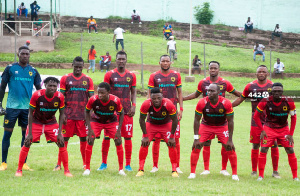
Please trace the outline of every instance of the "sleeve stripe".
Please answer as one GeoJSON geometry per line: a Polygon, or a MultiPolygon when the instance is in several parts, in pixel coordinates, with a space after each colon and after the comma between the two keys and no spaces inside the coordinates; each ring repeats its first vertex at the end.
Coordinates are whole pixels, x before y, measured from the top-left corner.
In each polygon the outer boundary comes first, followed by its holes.
{"type": "Polygon", "coordinates": [[[65,91],[67,89],[61,88],[60,89],[60,90],[64,90],[65,91]]]}
{"type": "Polygon", "coordinates": [[[229,116],[234,115],[234,112],[226,114],[226,116],[229,116]]]}
{"type": "Polygon", "coordinates": [[[202,91],[198,89],[196,90],[201,93],[202,93],[202,91]]]}
{"type": "Polygon", "coordinates": [[[86,110],[90,111],[91,109],[90,107],[90,109],[86,107],[86,110]]]}
{"type": "Polygon", "coordinates": [[[246,96],[242,94],[241,96],[242,98],[246,98],[246,96]]]}
{"type": "Polygon", "coordinates": [[[61,108],[60,106],[60,109],[65,107],[65,106],[64,104],[61,108]]]}
{"type": "Polygon", "coordinates": [[[177,84],[179,85],[175,85],[178,86],[182,86],[182,84],[177,84]]]}
{"type": "Polygon", "coordinates": [[[87,90],[90,92],[94,92],[94,90],[87,90]]]}
{"type": "Polygon", "coordinates": [[[37,107],[31,104],[29,104],[31,107],[35,109],[37,107]]]}
{"type": "Polygon", "coordinates": [[[233,93],[235,90],[234,88],[231,92],[230,90],[229,93],[233,93]]]}
{"type": "Polygon", "coordinates": [[[234,113],[234,111],[230,111],[232,112],[226,113],[226,115],[229,114],[234,113]]]}
{"type": "Polygon", "coordinates": [[[36,108],[30,105],[29,107],[33,109],[37,109],[36,108]]]}
{"type": "Polygon", "coordinates": [[[118,110],[119,113],[122,112],[123,108],[123,106],[120,110],[119,112],[118,110]]]}
{"type": "Polygon", "coordinates": [[[64,110],[65,108],[65,106],[64,106],[60,108],[60,110],[64,110]]]}
{"type": "Polygon", "coordinates": [[[261,113],[264,111],[262,110],[257,106],[256,110],[261,113]]]}
{"type": "Polygon", "coordinates": [[[140,112],[141,114],[146,115],[148,114],[141,111],[140,112]]]}
{"type": "Polygon", "coordinates": [[[176,114],[176,110],[174,113],[168,115],[170,115],[171,116],[176,114]]]}
{"type": "Polygon", "coordinates": [[[199,115],[202,115],[202,112],[200,112],[196,110],[195,109],[195,113],[199,115]]]}

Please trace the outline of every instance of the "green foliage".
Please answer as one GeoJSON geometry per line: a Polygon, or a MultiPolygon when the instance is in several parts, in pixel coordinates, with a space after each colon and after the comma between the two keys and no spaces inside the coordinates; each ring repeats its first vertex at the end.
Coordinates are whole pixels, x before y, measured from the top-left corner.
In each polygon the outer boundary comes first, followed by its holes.
{"type": "Polygon", "coordinates": [[[231,28],[230,28],[224,24],[215,24],[214,26],[216,30],[229,31],[231,31],[231,28]]]}
{"type": "Polygon", "coordinates": [[[196,6],[194,7],[195,13],[194,15],[199,23],[200,24],[211,24],[211,22],[213,18],[213,11],[208,8],[210,8],[210,4],[208,2],[204,2],[202,8],[200,7],[202,6],[196,6]]]}
{"type": "Polygon", "coordinates": [[[107,17],[107,19],[114,20],[128,20],[131,18],[129,18],[118,16],[109,15],[111,16],[107,17]]]}

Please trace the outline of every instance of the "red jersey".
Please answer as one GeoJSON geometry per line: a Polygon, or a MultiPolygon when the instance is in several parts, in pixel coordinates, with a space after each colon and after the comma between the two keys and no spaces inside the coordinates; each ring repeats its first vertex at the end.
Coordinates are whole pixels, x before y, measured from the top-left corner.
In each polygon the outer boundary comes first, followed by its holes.
{"type": "Polygon", "coordinates": [[[67,119],[74,120],[84,120],[85,118],[84,113],[85,107],[88,101],[90,92],[94,92],[94,88],[92,79],[88,76],[82,73],[82,74],[79,78],[75,77],[73,73],[68,73],[70,74],[65,75],[61,78],[60,85],[60,91],[65,93],[66,108],[65,113],[67,119]]]}
{"type": "Polygon", "coordinates": [[[163,74],[160,69],[159,71],[155,72],[151,74],[149,79],[148,86],[149,89],[156,87],[158,87],[163,90],[162,91],[163,97],[171,100],[175,106],[176,108],[177,106],[178,99],[177,96],[177,88],[183,87],[182,86],[182,85],[180,73],[176,72],[177,71],[170,70],[168,74],[163,74]]]}
{"type": "Polygon", "coordinates": [[[197,90],[204,95],[202,96],[205,97],[207,96],[207,90],[210,84],[215,83],[217,83],[219,85],[220,89],[220,96],[225,97],[225,92],[233,93],[235,90],[235,89],[232,84],[228,81],[220,77],[219,76],[216,82],[212,82],[210,79],[210,77],[206,77],[208,78],[203,79],[199,82],[197,90]]]}
{"type": "Polygon", "coordinates": [[[63,110],[65,106],[64,101],[64,95],[60,92],[56,91],[53,97],[51,98],[46,97],[45,93],[46,89],[42,89],[37,91],[32,95],[29,106],[30,108],[34,109],[33,118],[33,123],[40,124],[56,124],[57,122],[55,116],[55,114],[58,109],[63,110]]]}
{"type": "MultiPolygon", "coordinates": [[[[264,98],[269,97],[269,93],[271,92],[273,83],[269,80],[267,80],[266,84],[262,85],[258,84],[258,82],[256,79],[255,81],[248,83],[245,88],[241,96],[244,98],[250,98],[251,100],[252,109],[251,126],[257,127],[257,126],[253,118],[256,108],[259,102],[264,98]]],[[[265,111],[261,116],[261,121],[263,125],[265,122],[265,111]]]]}
{"type": "Polygon", "coordinates": [[[171,121],[170,115],[171,116],[176,114],[176,108],[174,104],[169,99],[165,98],[163,98],[162,101],[160,108],[155,108],[152,103],[150,99],[145,100],[142,105],[140,109],[141,114],[146,115],[148,114],[147,122],[151,122],[149,123],[160,125],[165,124],[171,121]]]}
{"type": "Polygon", "coordinates": [[[279,129],[288,126],[288,115],[290,111],[294,111],[296,108],[294,101],[290,98],[282,97],[281,101],[277,103],[273,101],[273,96],[270,96],[270,97],[262,99],[259,103],[257,107],[257,111],[261,113],[266,110],[266,120],[265,125],[271,128],[279,129]]]}
{"type": "Polygon", "coordinates": [[[117,71],[117,67],[116,69],[110,71],[105,74],[104,78],[104,82],[106,82],[111,85],[111,89],[110,93],[120,98],[122,106],[124,107],[124,114],[128,113],[131,107],[131,89],[136,87],[136,75],[133,73],[125,69],[125,73],[121,74],[117,71]]]}
{"type": "Polygon", "coordinates": [[[93,112],[91,116],[91,121],[93,122],[97,122],[102,124],[106,124],[116,122],[118,121],[117,117],[117,113],[119,113],[123,110],[122,105],[119,98],[111,94],[109,94],[109,100],[105,103],[104,103],[99,99],[98,95],[95,95],[90,98],[86,106],[86,110],[91,111],[89,110],[93,109],[93,112]]]}
{"type": "Polygon", "coordinates": [[[233,115],[234,113],[231,102],[227,99],[221,96],[219,96],[219,98],[218,102],[214,105],[212,105],[209,98],[207,97],[200,99],[197,105],[195,110],[196,114],[201,115],[203,114],[203,116],[201,124],[203,124],[211,126],[223,126],[227,125],[227,121],[226,116],[233,115]]]}

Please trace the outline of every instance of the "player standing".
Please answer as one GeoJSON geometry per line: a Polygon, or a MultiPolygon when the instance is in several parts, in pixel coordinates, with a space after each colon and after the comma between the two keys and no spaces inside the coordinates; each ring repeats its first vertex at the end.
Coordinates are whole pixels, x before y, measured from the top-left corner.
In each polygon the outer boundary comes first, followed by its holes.
{"type": "MultiPolygon", "coordinates": [[[[30,56],[30,52],[28,48],[29,47],[21,46],[18,51],[19,62],[8,65],[3,72],[0,90],[0,107],[1,115],[5,114],[4,121],[4,133],[2,143],[2,163],[0,167],[0,171],[3,171],[7,169],[7,157],[10,144],[10,140],[15,124],[18,118],[18,126],[20,126],[22,130],[22,136],[21,147],[23,146],[25,137],[26,129],[28,122],[28,106],[32,93],[33,85],[37,90],[41,89],[41,79],[39,74],[37,70],[28,64],[30,56]],[[9,89],[6,108],[6,113],[2,106],[2,102],[7,84],[8,84],[9,89]]],[[[30,170],[29,166],[25,163],[23,166],[23,170],[30,170]]]]}
{"type": "Polygon", "coordinates": [[[293,100],[281,95],[283,95],[283,85],[280,83],[274,83],[272,87],[272,96],[270,96],[261,100],[258,105],[255,112],[254,117],[253,117],[258,127],[258,129],[261,133],[261,151],[259,157],[259,178],[256,180],[260,181],[264,179],[264,171],[266,163],[266,158],[269,147],[273,146],[275,141],[283,146],[288,156],[289,165],[290,165],[294,181],[299,181],[297,174],[297,159],[293,149],[294,141],[293,136],[296,124],[297,117],[296,116],[296,107],[293,100]],[[261,121],[261,114],[265,111],[266,113],[266,121],[263,127],[261,121]],[[289,113],[291,116],[291,126],[289,130],[288,123],[288,117],[289,113]]]}
{"type": "MultiPolygon", "coordinates": [[[[216,61],[211,61],[209,64],[209,74],[210,76],[204,79],[199,82],[197,90],[193,93],[183,98],[183,101],[185,101],[197,98],[201,95],[202,92],[204,98],[208,95],[207,92],[208,86],[213,83],[217,83],[219,85],[220,89],[220,96],[225,97],[225,93],[228,92],[233,94],[238,97],[240,97],[241,93],[234,88],[232,84],[228,81],[220,77],[219,76],[220,63],[216,61]]],[[[211,138],[209,138],[204,144],[203,151],[204,171],[199,175],[206,175],[210,174],[209,168],[210,152],[211,140],[215,138],[215,136],[211,134],[211,138]]],[[[231,175],[227,172],[226,167],[227,169],[228,158],[226,150],[224,145],[223,144],[221,149],[222,163],[222,168],[220,172],[220,174],[222,174],[226,176],[231,175]]]]}
{"type": "Polygon", "coordinates": [[[232,170],[232,179],[239,181],[237,173],[237,157],[232,139],[233,134],[234,124],[233,120],[234,114],[231,103],[229,100],[221,96],[219,96],[220,92],[220,88],[218,83],[210,84],[207,90],[207,97],[200,99],[196,107],[195,113],[194,124],[194,141],[190,160],[191,164],[191,173],[189,177],[187,177],[191,179],[196,177],[195,172],[201,149],[206,141],[213,136],[217,135],[217,136],[220,141],[226,148],[226,152],[231,164],[232,170]],[[203,114],[202,122],[200,126],[200,121],[203,114]]]}
{"type": "MultiPolygon", "coordinates": [[[[250,98],[252,107],[251,125],[250,134],[250,143],[252,143],[251,155],[252,169],[251,175],[256,177],[257,173],[260,143],[260,132],[258,129],[258,127],[253,118],[256,108],[258,104],[264,97],[268,97],[272,87],[273,83],[267,79],[268,71],[266,65],[260,65],[257,69],[256,73],[257,79],[247,84],[241,96],[232,103],[233,107],[237,106],[241,103],[247,98],[250,98]]],[[[275,144],[271,149],[271,153],[273,168],[273,172],[272,176],[276,178],[281,178],[278,172],[279,152],[278,147],[276,141],[275,144]]],[[[265,121],[265,113],[261,117],[261,121],[264,125],[265,121]]]]}
{"type": "MultiPolygon", "coordinates": [[[[66,105],[64,123],[62,129],[64,140],[65,146],[67,149],[68,142],[70,137],[77,135],[80,139],[80,149],[82,157],[83,163],[83,167],[85,170],[85,155],[87,131],[85,124],[85,107],[88,101],[89,97],[94,96],[94,88],[92,79],[88,76],[82,73],[84,62],[82,58],[78,56],[79,57],[74,58],[72,65],[73,67],[73,72],[63,76],[60,82],[60,89],[61,93],[65,96],[65,101],[66,105]]],[[[58,161],[57,165],[54,170],[61,170],[61,165],[60,152],[58,156],[58,161]]]]}
{"type": "Polygon", "coordinates": [[[119,98],[111,94],[109,94],[110,90],[110,85],[105,82],[99,83],[98,90],[97,89],[98,94],[91,97],[88,102],[86,106],[86,110],[85,114],[86,118],[86,122],[88,127],[88,141],[86,149],[86,169],[82,175],[90,175],[90,162],[95,138],[101,137],[100,136],[102,129],[104,129],[104,135],[114,139],[118,158],[119,166],[119,175],[126,175],[123,169],[123,159],[124,153],[122,144],[121,133],[121,127],[123,122],[124,116],[123,108],[119,98]],[[119,113],[119,121],[118,118],[116,113],[119,113]],[[94,112],[91,115],[91,110],[94,112]]]}
{"type": "MultiPolygon", "coordinates": [[[[104,82],[110,84],[111,89],[110,93],[120,98],[121,103],[124,109],[124,120],[121,129],[121,136],[124,137],[125,149],[125,160],[126,158],[125,170],[132,171],[132,169],[130,165],[131,161],[132,149],[132,142],[131,138],[133,137],[133,116],[135,115],[136,103],[136,75],[125,68],[127,60],[127,54],[123,51],[119,51],[116,55],[116,60],[117,68],[106,73],[104,78],[104,82]]],[[[105,136],[102,143],[102,163],[98,170],[103,170],[107,168],[107,158],[110,145],[110,140],[109,136],[105,136]]]]}
{"type": "Polygon", "coordinates": [[[19,158],[18,169],[14,176],[21,177],[22,175],[22,168],[29,151],[32,142],[40,142],[40,137],[44,132],[47,142],[56,142],[58,145],[65,171],[64,172],[66,177],[73,177],[68,168],[68,153],[66,148],[64,145],[64,140],[61,132],[62,128],[63,120],[63,114],[65,105],[64,102],[64,95],[56,90],[59,83],[58,79],[54,77],[48,77],[44,81],[46,89],[39,90],[34,93],[30,101],[29,110],[27,134],[24,143],[24,145],[21,149],[19,158]],[[59,123],[58,125],[55,116],[56,111],[59,110],[59,123]]]}
{"type": "MultiPolygon", "coordinates": [[[[170,70],[171,62],[169,55],[162,55],[160,58],[160,62],[161,70],[151,74],[149,79],[148,86],[149,90],[148,91],[148,96],[150,96],[150,89],[155,88],[153,87],[158,87],[162,90],[162,94],[164,98],[170,99],[177,109],[177,103],[179,102],[180,109],[178,113],[178,123],[182,117],[183,109],[182,86],[180,73],[176,72],[177,71],[170,70]]],[[[160,144],[160,136],[158,135],[153,143],[152,149],[153,157],[153,167],[151,172],[155,172],[158,171],[158,164],[160,144]]],[[[177,166],[176,170],[178,173],[182,173],[179,166],[180,158],[180,144],[179,140],[180,136],[180,124],[178,124],[176,131],[175,136],[177,155],[177,166]]]]}
{"type": "Polygon", "coordinates": [[[178,120],[176,108],[174,104],[169,99],[165,98],[164,99],[159,87],[151,88],[150,98],[143,102],[140,111],[140,118],[139,120],[143,135],[141,147],[139,153],[139,170],[136,176],[138,177],[144,175],[144,167],[145,161],[147,156],[150,143],[155,136],[155,135],[160,134],[161,138],[166,142],[169,150],[169,155],[172,166],[172,177],[179,177],[178,173],[176,170],[177,166],[177,162],[176,158],[177,154],[176,149],[175,134],[178,124],[178,120]],[[147,121],[145,124],[145,120],[148,113],[147,121]]]}

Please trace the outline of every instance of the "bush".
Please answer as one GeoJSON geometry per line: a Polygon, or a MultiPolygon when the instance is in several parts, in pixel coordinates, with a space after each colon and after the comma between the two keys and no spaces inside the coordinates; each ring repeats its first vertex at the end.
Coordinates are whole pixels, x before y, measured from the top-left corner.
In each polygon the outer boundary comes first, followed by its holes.
{"type": "Polygon", "coordinates": [[[213,11],[209,9],[210,5],[208,2],[204,2],[202,8],[200,7],[202,6],[198,6],[194,7],[195,13],[194,15],[199,23],[200,24],[211,24],[211,22],[213,18],[213,11]]]}

